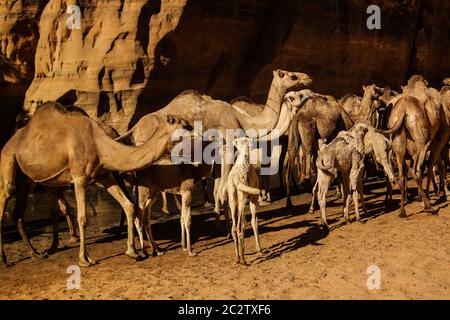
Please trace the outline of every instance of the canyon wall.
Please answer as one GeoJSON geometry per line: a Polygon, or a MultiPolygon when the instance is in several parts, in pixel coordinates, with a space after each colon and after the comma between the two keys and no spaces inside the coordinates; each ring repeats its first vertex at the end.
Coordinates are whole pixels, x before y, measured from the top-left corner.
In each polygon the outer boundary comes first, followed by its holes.
{"type": "Polygon", "coordinates": [[[445,0],[386,0],[382,1],[342,0],[72,0],[0,0],[0,144],[7,137],[14,124],[15,115],[21,108],[31,113],[42,101],[53,100],[82,107],[91,117],[108,122],[122,133],[142,115],[160,108],[183,90],[195,89],[219,99],[229,99],[244,95],[258,102],[265,101],[272,75],[272,70],[277,68],[307,72],[314,80],[313,90],[338,96],[348,93],[361,93],[361,86],[370,83],[397,88],[413,73],[423,74],[434,86],[439,86],[442,79],[450,75],[450,2],[445,0]],[[381,30],[369,30],[366,26],[367,8],[371,3],[381,6],[381,30]],[[71,15],[65,12],[70,4],[81,7],[81,29],[70,30],[66,24],[71,15]]]}

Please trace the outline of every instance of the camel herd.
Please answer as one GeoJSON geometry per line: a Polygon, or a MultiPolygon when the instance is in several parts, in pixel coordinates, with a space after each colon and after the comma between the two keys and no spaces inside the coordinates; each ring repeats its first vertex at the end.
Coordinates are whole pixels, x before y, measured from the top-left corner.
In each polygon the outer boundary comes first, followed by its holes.
{"type": "Polygon", "coordinates": [[[79,266],[89,266],[97,263],[88,253],[86,246],[86,194],[89,183],[95,183],[105,188],[122,207],[127,223],[127,256],[136,260],[148,257],[145,237],[156,256],[163,253],[152,236],[151,219],[152,208],[159,193],[181,195],[181,246],[191,256],[196,256],[191,246],[191,202],[195,184],[214,178],[214,211],[218,222],[223,211],[227,228],[234,240],[237,263],[246,264],[244,247],[245,207],[250,202],[251,220],[257,250],[261,252],[258,229],[257,206],[271,201],[269,177],[260,174],[266,164],[249,162],[249,155],[254,141],[281,141],[281,145],[272,149],[272,162],[278,162],[281,189],[286,188],[287,206],[291,206],[291,185],[315,180],[312,194],[311,213],[316,209],[315,198],[320,206],[322,226],[328,230],[326,215],[326,197],[332,182],[336,182],[338,194],[343,197],[343,212],[346,222],[350,223],[349,210],[352,200],[357,221],[361,221],[359,206],[367,213],[364,202],[363,185],[366,164],[369,158],[385,172],[387,184],[386,201],[392,200],[392,184],[398,182],[401,193],[400,217],[405,217],[408,168],[416,184],[425,212],[437,213],[430,203],[429,190],[432,181],[436,193],[445,199],[450,194],[446,180],[446,169],[450,165],[448,144],[450,136],[450,79],[446,79],[440,91],[430,87],[422,76],[412,76],[400,93],[373,85],[363,86],[364,96],[347,95],[340,99],[304,89],[312,84],[311,78],[304,73],[275,70],[266,105],[259,105],[241,97],[229,103],[192,91],[182,92],[165,107],[140,119],[135,126],[122,136],[106,125],[93,120],[79,107],[63,106],[56,102],[47,102],[40,106],[22,128],[17,129],[0,152],[0,245],[3,265],[8,265],[3,245],[3,225],[8,199],[15,194],[17,199],[12,217],[32,257],[42,257],[32,245],[24,228],[24,216],[28,196],[38,184],[47,190],[53,209],[53,244],[45,255],[58,249],[58,213],[66,217],[72,242],[78,240],[63,190],[69,186],[74,186],[77,207],[76,214],[79,229],[79,266]],[[193,127],[195,121],[201,121],[204,130],[215,129],[224,132],[229,129],[265,130],[267,135],[252,137],[236,137],[232,143],[238,154],[233,164],[182,163],[174,164],[168,156],[177,142],[172,139],[176,129],[185,129],[194,136],[193,127]],[[137,231],[141,250],[135,250],[134,224],[137,231]],[[424,171],[427,175],[426,189],[421,186],[424,171]],[[436,182],[435,167],[439,173],[439,183],[436,182]],[[397,180],[394,168],[399,172],[397,180]]]}

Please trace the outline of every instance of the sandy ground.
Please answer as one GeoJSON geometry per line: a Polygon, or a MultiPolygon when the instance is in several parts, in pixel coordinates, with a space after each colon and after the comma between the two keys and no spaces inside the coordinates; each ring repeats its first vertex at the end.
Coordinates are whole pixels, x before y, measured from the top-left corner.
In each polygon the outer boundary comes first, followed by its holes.
{"type": "MultiPolygon", "coordinates": [[[[90,228],[89,244],[90,254],[100,261],[96,266],[81,269],[81,290],[68,290],[66,268],[78,262],[78,244],[68,244],[66,231],[61,233],[60,251],[48,258],[40,260],[29,260],[22,242],[11,240],[6,245],[6,252],[13,266],[0,269],[0,298],[5,299],[348,299],[450,299],[450,210],[446,204],[441,204],[439,217],[421,212],[421,206],[416,202],[407,206],[408,218],[402,220],[397,216],[398,206],[396,200],[393,208],[386,210],[383,201],[385,187],[381,182],[366,190],[366,200],[370,215],[363,217],[366,223],[345,225],[341,213],[341,202],[330,193],[328,214],[333,229],[328,235],[320,229],[318,214],[308,214],[310,194],[305,193],[295,197],[293,209],[284,210],[285,198],[259,210],[261,239],[266,251],[262,256],[254,253],[254,237],[248,223],[246,238],[248,268],[234,264],[234,246],[215,225],[210,213],[197,213],[193,220],[193,246],[198,256],[191,259],[179,247],[179,223],[176,219],[153,225],[154,234],[160,246],[168,250],[165,255],[136,263],[122,254],[126,249],[125,237],[118,239],[95,227],[90,228]],[[381,269],[381,290],[368,290],[366,283],[369,276],[367,270],[373,264],[381,269]]],[[[33,241],[41,251],[50,245],[51,234],[45,233],[33,237],[33,241]]]]}

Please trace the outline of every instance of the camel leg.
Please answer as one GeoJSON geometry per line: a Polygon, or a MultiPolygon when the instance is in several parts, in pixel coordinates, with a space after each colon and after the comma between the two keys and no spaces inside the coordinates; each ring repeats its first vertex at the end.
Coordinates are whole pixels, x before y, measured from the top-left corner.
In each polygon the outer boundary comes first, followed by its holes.
{"type": "Polygon", "coordinates": [[[144,257],[148,257],[149,255],[146,248],[144,241],[144,230],[145,228],[144,223],[145,217],[145,213],[147,206],[149,195],[148,197],[149,192],[148,188],[143,187],[141,188],[146,190],[144,191],[146,192],[140,191],[139,198],[139,205],[135,219],[135,224],[138,235],[140,246],[144,257]]]}
{"type": "Polygon", "coordinates": [[[72,243],[78,242],[79,239],[76,233],[73,222],[72,217],[70,213],[70,208],[62,192],[58,192],[57,206],[57,210],[65,217],[69,230],[69,236],[70,234],[69,242],[72,243]]]}
{"type": "Polygon", "coordinates": [[[436,214],[437,214],[437,212],[431,205],[430,200],[428,196],[423,189],[422,184],[422,172],[421,170],[423,161],[424,161],[428,146],[423,146],[419,151],[417,155],[414,156],[415,162],[414,160],[413,173],[413,177],[418,189],[419,193],[420,196],[424,204],[424,211],[429,213],[436,214]]]}
{"type": "Polygon", "coordinates": [[[78,178],[74,178],[75,193],[77,205],[77,217],[79,226],[80,236],[79,265],[85,267],[91,266],[92,265],[97,263],[89,257],[86,247],[86,237],[85,237],[87,221],[86,212],[86,195],[87,183],[86,178],[82,177],[78,178]]]}
{"type": "Polygon", "coordinates": [[[319,178],[318,178],[313,188],[312,193],[312,197],[311,204],[309,212],[312,214],[314,214],[315,210],[315,200],[317,196],[319,183],[319,178]]]}
{"type": "Polygon", "coordinates": [[[208,180],[205,179],[201,180],[202,185],[202,189],[204,201],[204,207],[209,208],[211,208],[212,204],[209,198],[208,190],[207,185],[207,181],[208,180]]]}
{"type": "Polygon", "coordinates": [[[318,200],[321,212],[321,223],[324,229],[328,232],[329,228],[326,217],[326,198],[328,190],[330,184],[330,180],[328,176],[324,174],[324,180],[319,183],[318,194],[318,200]]]}
{"type": "Polygon", "coordinates": [[[9,197],[8,192],[4,189],[2,185],[0,183],[0,245],[1,257],[2,265],[6,265],[5,266],[9,265],[7,261],[7,260],[3,245],[3,220],[5,212],[7,202],[9,197]]]}
{"type": "Polygon", "coordinates": [[[404,132],[403,132],[393,140],[393,148],[396,156],[397,164],[399,172],[399,186],[401,194],[401,206],[399,214],[399,218],[403,218],[407,217],[405,209],[405,203],[407,192],[406,188],[407,186],[406,182],[405,167],[406,143],[406,136],[404,132]]]}
{"type": "Polygon", "coordinates": [[[153,251],[153,256],[160,256],[164,254],[164,250],[160,249],[157,245],[152,234],[151,221],[152,209],[155,202],[155,198],[147,205],[145,213],[144,225],[148,241],[152,247],[153,251]]]}
{"type": "Polygon", "coordinates": [[[45,257],[45,255],[38,253],[31,243],[29,239],[25,230],[24,223],[24,215],[27,206],[28,196],[31,192],[34,187],[34,184],[21,174],[19,174],[16,179],[17,186],[16,199],[16,204],[13,213],[13,220],[17,227],[23,241],[26,245],[30,255],[31,259],[37,259],[45,257]]]}
{"type": "Polygon", "coordinates": [[[181,216],[182,226],[181,224],[182,232],[182,243],[183,251],[187,251],[190,257],[194,257],[197,255],[192,251],[191,244],[190,230],[191,228],[191,210],[192,190],[182,190],[182,212],[181,216]]]}
{"type": "Polygon", "coordinates": [[[235,249],[235,260],[238,265],[240,262],[239,247],[238,243],[237,224],[237,206],[236,199],[237,201],[235,194],[230,193],[235,191],[229,191],[228,203],[231,215],[232,222],[231,233],[232,237],[234,241],[235,249]]]}
{"type": "Polygon", "coordinates": [[[361,220],[359,212],[359,194],[358,189],[359,191],[357,179],[355,176],[358,174],[356,173],[351,173],[351,180],[350,182],[353,200],[355,211],[356,221],[361,222],[361,220]]]}
{"type": "Polygon", "coordinates": [[[290,154],[288,154],[288,158],[286,170],[284,177],[285,178],[285,182],[286,194],[287,198],[286,207],[292,207],[291,193],[290,180],[293,174],[293,172],[295,161],[294,156],[290,154]]]}
{"type": "Polygon", "coordinates": [[[162,209],[161,209],[163,213],[168,214],[170,213],[168,209],[167,195],[166,192],[161,192],[162,204],[162,209]]]}
{"type": "Polygon", "coordinates": [[[247,200],[247,199],[246,195],[242,192],[238,191],[238,212],[237,233],[238,237],[239,251],[240,263],[244,265],[248,265],[245,259],[245,208],[247,200]]]}
{"type": "Polygon", "coordinates": [[[216,223],[219,227],[220,225],[220,187],[221,181],[220,183],[220,178],[215,178],[214,181],[214,192],[213,190],[214,195],[214,199],[215,203],[214,210],[216,221],[216,223]]]}
{"type": "Polygon", "coordinates": [[[250,206],[249,204],[251,215],[251,222],[254,235],[255,239],[255,243],[257,252],[261,253],[262,251],[260,243],[258,227],[258,220],[256,208],[257,199],[255,197],[251,197],[250,200],[250,206]]]}
{"type": "Polygon", "coordinates": [[[346,223],[346,224],[350,224],[351,221],[349,216],[350,196],[350,183],[348,177],[349,176],[346,176],[342,178],[342,184],[343,204],[343,212],[346,223]]]}
{"type": "Polygon", "coordinates": [[[126,215],[127,219],[127,227],[128,231],[127,246],[128,248],[125,254],[132,259],[136,259],[140,258],[135,249],[134,234],[134,223],[135,207],[133,203],[128,199],[123,191],[119,186],[111,174],[107,174],[101,176],[97,178],[97,182],[104,186],[110,195],[120,204],[126,215]]]}

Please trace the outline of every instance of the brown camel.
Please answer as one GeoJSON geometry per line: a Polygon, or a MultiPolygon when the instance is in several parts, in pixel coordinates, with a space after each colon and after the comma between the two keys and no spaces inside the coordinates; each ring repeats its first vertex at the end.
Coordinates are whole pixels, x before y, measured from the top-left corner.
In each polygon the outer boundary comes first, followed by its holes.
{"type": "MultiPolygon", "coordinates": [[[[429,122],[430,138],[431,143],[429,148],[430,152],[430,156],[427,167],[427,182],[426,193],[429,198],[429,186],[432,178],[433,168],[437,163],[441,178],[442,176],[445,181],[445,166],[442,164],[441,155],[448,143],[450,135],[450,119],[446,115],[445,109],[441,102],[442,98],[440,93],[434,88],[428,87],[428,83],[422,76],[414,75],[409,80],[407,86],[403,87],[403,94],[413,96],[417,98],[425,110],[429,122]]],[[[445,188],[444,187],[442,197],[446,202],[446,197],[445,188]]]]}
{"type": "Polygon", "coordinates": [[[424,208],[425,212],[436,214],[436,210],[432,207],[428,196],[424,191],[422,187],[422,165],[429,149],[431,152],[430,164],[436,162],[432,160],[442,151],[440,139],[435,139],[436,134],[443,128],[441,125],[442,110],[439,103],[435,103],[433,93],[429,91],[425,80],[420,76],[413,76],[408,82],[407,86],[402,88],[404,93],[390,101],[393,105],[388,126],[389,130],[383,133],[393,135],[393,147],[396,155],[400,179],[401,201],[400,217],[406,217],[405,207],[406,193],[406,175],[405,160],[406,156],[410,156],[412,160],[411,170],[421,198],[424,204],[424,208]]]}
{"type": "Polygon", "coordinates": [[[289,185],[296,159],[300,158],[301,167],[300,172],[300,183],[311,179],[312,167],[313,160],[317,155],[318,148],[317,141],[320,138],[329,141],[333,139],[339,130],[348,129],[352,127],[355,123],[363,123],[370,124],[373,113],[379,105],[377,99],[383,94],[383,90],[373,84],[368,86],[363,86],[364,94],[362,98],[354,95],[347,95],[338,101],[332,96],[316,94],[311,98],[306,100],[300,110],[297,114],[290,132],[288,147],[288,160],[287,169],[285,175],[285,181],[288,195],[287,206],[291,206],[289,185]]]}
{"type": "MultiPolygon", "coordinates": [[[[49,102],[43,105],[38,109],[27,126],[17,131],[4,147],[1,152],[0,173],[0,227],[3,225],[3,218],[8,198],[12,195],[15,188],[15,176],[18,168],[30,179],[45,186],[57,188],[74,184],[77,203],[77,215],[80,232],[80,247],[79,262],[80,266],[88,266],[96,263],[88,254],[85,243],[86,217],[86,190],[88,183],[94,180],[104,186],[116,199],[121,205],[127,215],[128,225],[128,249],[126,254],[132,258],[138,258],[134,244],[133,230],[134,206],[126,197],[113,178],[110,171],[128,172],[144,169],[167,153],[174,143],[171,138],[171,134],[175,129],[188,127],[185,121],[175,116],[168,115],[159,122],[159,129],[149,140],[146,144],[138,148],[128,147],[112,140],[96,122],[79,112],[73,112],[56,103],[49,102]]],[[[7,264],[2,241],[2,232],[0,228],[0,242],[3,264],[7,264]]]]}
{"type": "MultiPolygon", "coordinates": [[[[59,245],[58,215],[63,215],[66,219],[69,230],[69,240],[72,244],[78,241],[78,237],[75,230],[70,213],[70,207],[64,196],[63,190],[67,187],[57,188],[46,187],[51,203],[51,215],[53,223],[53,240],[50,249],[41,254],[36,251],[28,237],[24,227],[24,216],[26,209],[29,195],[34,192],[37,183],[30,179],[19,170],[16,172],[16,199],[12,217],[18,229],[23,241],[27,247],[31,258],[41,258],[56,251],[59,245]]],[[[131,180],[132,174],[121,174],[118,172],[112,172],[113,177],[126,196],[130,198],[128,191],[124,183],[124,179],[131,180]]],[[[111,138],[115,138],[119,136],[116,130],[106,124],[99,122],[99,124],[102,128],[111,138]]],[[[74,112],[76,111],[84,114],[88,116],[83,109],[73,106],[63,106],[68,111],[74,112]]],[[[125,212],[122,211],[121,219],[125,219],[125,212]]],[[[22,127],[26,125],[24,122],[22,127]]]]}

